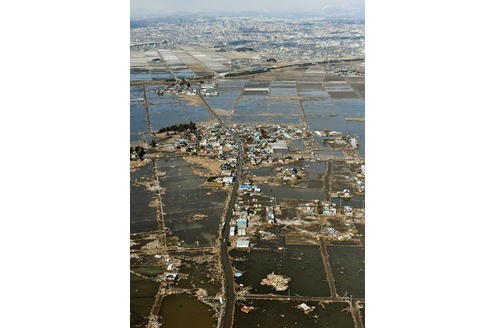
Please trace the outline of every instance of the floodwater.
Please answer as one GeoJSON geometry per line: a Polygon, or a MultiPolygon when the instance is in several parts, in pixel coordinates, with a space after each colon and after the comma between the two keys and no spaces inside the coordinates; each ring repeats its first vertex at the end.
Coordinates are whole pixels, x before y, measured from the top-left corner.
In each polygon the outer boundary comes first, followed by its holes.
{"type": "Polygon", "coordinates": [[[153,129],[158,130],[164,127],[175,124],[187,123],[191,121],[196,122],[194,123],[209,121],[211,117],[207,109],[204,105],[196,106],[189,104],[184,101],[181,102],[175,101],[174,102],[164,103],[160,103],[149,106],[149,110],[151,123],[153,129]]]}
{"type": "MultiPolygon", "coordinates": [[[[303,124],[298,101],[289,97],[301,96],[311,130],[335,130],[359,138],[359,153],[364,156],[364,122],[346,121],[345,118],[364,118],[364,101],[360,99],[334,98],[319,84],[299,84],[283,81],[271,82],[244,80],[225,80],[219,83],[219,96],[205,98],[213,108],[232,110],[239,96],[239,102],[231,119],[233,123],[258,123],[303,124]],[[243,92],[246,83],[251,86],[270,86],[271,94],[243,92]]],[[[259,249],[249,251],[233,250],[229,253],[237,260],[232,262],[234,269],[243,272],[242,276],[235,279],[237,284],[254,287],[250,292],[256,294],[270,293],[309,296],[331,296],[318,246],[285,245],[285,233],[279,225],[265,230],[278,236],[273,240],[262,240],[258,234],[252,241],[259,249]],[[286,292],[277,292],[270,287],[260,285],[261,280],[273,272],[290,277],[289,288],[286,292]],[[276,251],[281,246],[285,248],[276,251]]],[[[162,196],[166,225],[170,230],[167,234],[167,241],[178,239],[184,247],[213,246],[217,237],[219,220],[225,204],[226,191],[209,188],[203,185],[205,179],[195,174],[191,166],[181,158],[171,154],[169,159],[157,161],[158,169],[167,173],[159,181],[165,192],[162,196]]],[[[324,304],[325,308],[314,302],[306,302],[317,307],[308,316],[295,307],[299,302],[283,302],[256,300],[236,303],[234,327],[336,327],[340,328],[353,327],[352,315],[342,310],[348,307],[346,303],[324,304]],[[254,305],[255,310],[248,314],[239,311],[242,304],[254,305]]],[[[208,121],[212,118],[204,105],[197,106],[173,95],[158,96],[153,90],[161,86],[147,86],[151,126],[155,130],[174,124],[208,121]]],[[[338,294],[364,298],[364,247],[329,246],[328,251],[338,294]]],[[[179,294],[165,297],[161,310],[164,327],[215,327],[214,311],[191,295],[179,294]]],[[[261,185],[263,195],[277,197],[279,202],[303,202],[326,199],[322,180],[326,167],[326,161],[289,164],[288,167],[305,166],[308,173],[294,188],[286,184],[279,186],[261,185]]],[[[131,174],[131,233],[158,231],[155,209],[147,205],[154,199],[154,194],[133,182],[140,179],[152,179],[150,164],[131,174]]],[[[174,283],[175,287],[194,289],[204,288],[211,297],[220,291],[221,278],[209,275],[216,264],[210,260],[194,261],[195,256],[214,256],[208,253],[186,254],[194,258],[186,258],[185,254],[175,253],[183,261],[179,272],[186,277],[174,283]]],[[[131,275],[131,327],[145,327],[158,287],[158,283],[131,275]]],[[[143,86],[131,86],[130,123],[130,141],[141,140],[143,134],[151,141],[147,129],[146,113],[143,102],[137,100],[143,97],[143,86]]],[[[130,80],[172,79],[169,71],[133,71],[130,80]]],[[[154,257],[150,257],[132,269],[151,277],[163,272],[162,266],[152,266],[154,257]]],[[[364,196],[354,195],[350,201],[342,201],[341,205],[364,206],[364,196]]],[[[261,176],[275,175],[272,167],[252,169],[252,173],[261,176]]],[[[295,209],[282,207],[281,219],[296,217],[295,209]]],[[[289,145],[291,150],[305,150],[303,140],[297,140],[289,145]]],[[[176,66],[175,71],[179,76],[187,77],[194,73],[176,66]]],[[[317,139],[323,149],[328,149],[322,137],[317,139]]],[[[347,182],[338,180],[333,187],[344,186],[347,182]]],[[[152,239],[142,239],[136,247],[152,239]]],[[[364,226],[357,226],[358,230],[364,234],[364,226]]],[[[364,308],[361,312],[364,322],[364,308]]]]}
{"type": "Polygon", "coordinates": [[[316,302],[305,302],[310,306],[315,306],[315,310],[306,315],[297,306],[301,302],[289,301],[249,300],[247,301],[240,301],[236,303],[234,322],[234,328],[268,327],[273,328],[312,327],[339,328],[353,328],[354,324],[351,314],[343,310],[348,307],[348,303],[329,303],[320,305],[316,302]],[[240,308],[244,305],[252,306],[256,309],[247,314],[240,311],[240,308]]]}
{"type": "Polygon", "coordinates": [[[131,173],[130,194],[130,227],[131,233],[156,231],[158,228],[156,217],[156,210],[148,205],[154,200],[154,194],[141,185],[136,185],[136,181],[141,181],[145,179],[150,180],[152,179],[151,170],[151,163],[144,166],[131,173]]]}
{"type": "Polygon", "coordinates": [[[231,89],[224,89],[226,90],[219,89],[219,95],[217,96],[209,97],[205,99],[212,108],[216,108],[228,110],[232,110],[234,106],[236,100],[239,96],[241,92],[241,90],[231,89]]]}
{"type": "Polygon", "coordinates": [[[146,113],[142,104],[137,102],[132,102],[130,106],[130,132],[133,133],[144,131],[148,130],[147,129],[146,117],[146,113]]]}
{"type": "Polygon", "coordinates": [[[181,256],[179,253],[170,254],[172,257],[181,259],[181,264],[179,272],[181,277],[178,281],[174,283],[176,287],[192,289],[201,288],[207,291],[209,296],[215,296],[220,290],[220,283],[221,276],[218,276],[215,272],[215,264],[217,260],[215,254],[195,253],[187,253],[181,256]],[[207,258],[207,260],[199,261],[200,257],[202,259],[207,258]]]}
{"type": "Polygon", "coordinates": [[[151,75],[149,71],[150,70],[141,71],[135,70],[131,70],[130,75],[130,81],[144,81],[151,80],[151,75]]]}
{"type": "Polygon", "coordinates": [[[171,153],[171,157],[168,161],[162,160],[157,162],[158,170],[166,172],[166,176],[161,179],[160,184],[166,191],[162,198],[165,214],[165,219],[166,225],[171,231],[172,235],[177,236],[180,240],[184,242],[183,246],[187,247],[208,246],[213,246],[217,235],[218,227],[225,202],[227,196],[225,190],[217,190],[202,186],[204,178],[195,175],[188,163],[184,160],[171,153]]]}
{"type": "Polygon", "coordinates": [[[353,208],[365,208],[365,196],[363,195],[359,195],[353,194],[351,199],[345,199],[334,197],[331,198],[333,203],[337,204],[339,207],[346,206],[350,206],[353,208]]]}
{"type": "Polygon", "coordinates": [[[264,167],[251,170],[251,173],[258,176],[268,176],[272,177],[276,176],[278,169],[288,169],[295,168],[299,170],[304,169],[307,174],[293,186],[285,183],[279,186],[275,186],[264,184],[260,184],[261,190],[263,194],[280,199],[299,199],[308,201],[317,200],[325,200],[326,196],[322,179],[325,172],[327,163],[324,161],[311,162],[307,161],[299,161],[286,165],[276,165],[272,167],[264,167]]]}
{"type": "MultiPolygon", "coordinates": [[[[186,98],[182,99],[174,95],[166,94],[162,96],[157,95],[155,91],[163,86],[157,85],[147,86],[147,96],[151,125],[154,130],[158,130],[169,125],[185,123],[192,121],[196,123],[205,122],[212,118],[205,106],[188,102],[186,98]]],[[[143,86],[131,86],[130,92],[132,100],[130,104],[131,124],[130,130],[131,134],[147,130],[146,112],[144,102],[136,100],[144,97],[143,86]]]]}
{"type": "Polygon", "coordinates": [[[301,124],[301,116],[283,116],[277,115],[279,116],[259,115],[251,115],[239,116],[233,115],[231,121],[234,123],[240,124],[261,123],[290,124],[301,124]]]}
{"type": "Polygon", "coordinates": [[[273,186],[261,184],[260,186],[263,194],[275,197],[279,199],[299,199],[308,201],[317,200],[325,201],[325,196],[320,189],[300,188],[294,188],[287,185],[277,186],[273,186]]]}
{"type": "Polygon", "coordinates": [[[158,283],[141,278],[131,274],[130,277],[130,327],[145,327],[148,320],[146,316],[149,316],[158,288],[158,283]]]}
{"type": "Polygon", "coordinates": [[[186,327],[203,328],[207,328],[214,327],[216,321],[213,317],[214,312],[205,304],[197,300],[195,296],[184,294],[179,294],[175,295],[169,295],[164,298],[161,309],[163,326],[169,328],[182,328],[186,327]]]}
{"type": "Polygon", "coordinates": [[[266,250],[259,250],[247,252],[239,250],[234,250],[229,253],[234,259],[241,258],[248,259],[245,261],[233,261],[233,267],[239,271],[243,272],[242,276],[236,279],[237,284],[244,284],[244,286],[253,286],[251,293],[260,294],[273,293],[278,294],[289,295],[287,294],[310,296],[330,296],[330,292],[327,281],[319,247],[315,246],[289,246],[284,250],[280,251],[266,250]],[[264,286],[260,284],[261,280],[272,272],[290,277],[289,289],[283,292],[278,292],[268,286],[264,286]]]}
{"type": "Polygon", "coordinates": [[[347,296],[351,296],[357,298],[365,298],[365,261],[365,252],[364,247],[346,246],[328,246],[328,250],[332,271],[336,285],[337,292],[341,297],[347,292],[347,296]]]}
{"type": "Polygon", "coordinates": [[[173,80],[173,78],[172,74],[167,71],[151,71],[151,75],[150,73],[151,80],[173,80]]]}
{"type": "Polygon", "coordinates": [[[300,115],[300,107],[298,101],[283,100],[279,100],[275,101],[269,100],[261,101],[263,100],[248,100],[242,99],[238,104],[234,114],[244,115],[275,114],[282,114],[284,115],[289,114],[300,115]]]}
{"type": "Polygon", "coordinates": [[[359,145],[358,153],[364,157],[365,141],[365,123],[356,121],[346,121],[345,118],[364,118],[365,102],[361,99],[330,99],[318,101],[308,100],[303,101],[305,111],[311,130],[315,131],[320,130],[340,131],[345,135],[349,135],[358,137],[359,145]]]}
{"type": "Polygon", "coordinates": [[[295,87],[273,87],[273,83],[272,82],[272,87],[270,91],[270,96],[275,97],[293,97],[297,96],[297,91],[295,87]]]}

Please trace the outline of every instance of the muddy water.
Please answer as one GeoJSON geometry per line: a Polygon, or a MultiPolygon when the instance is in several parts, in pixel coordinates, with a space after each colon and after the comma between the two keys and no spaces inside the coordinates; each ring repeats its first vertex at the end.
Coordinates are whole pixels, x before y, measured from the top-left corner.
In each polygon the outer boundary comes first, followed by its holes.
{"type": "Polygon", "coordinates": [[[131,180],[130,187],[130,224],[131,233],[156,231],[158,228],[156,217],[156,210],[148,205],[154,200],[154,194],[141,185],[136,185],[136,182],[145,179],[151,180],[152,176],[151,163],[138,169],[130,175],[131,180]]]}
{"type": "Polygon", "coordinates": [[[293,97],[297,96],[297,91],[295,87],[291,88],[287,87],[273,87],[273,83],[272,82],[272,87],[270,91],[270,96],[275,97],[293,97]]]}
{"type": "Polygon", "coordinates": [[[364,274],[365,265],[364,261],[365,255],[364,247],[329,246],[328,249],[332,271],[335,281],[338,295],[342,296],[347,292],[347,296],[352,296],[356,298],[364,298],[365,294],[365,272],[364,274]]]}
{"type": "Polygon", "coordinates": [[[207,328],[214,327],[216,320],[211,316],[215,313],[206,305],[197,300],[194,296],[186,294],[180,294],[176,295],[171,295],[164,298],[161,309],[163,326],[169,328],[183,328],[187,327],[202,328],[207,328]]]}
{"type": "Polygon", "coordinates": [[[271,116],[265,115],[267,116],[255,115],[248,115],[244,116],[232,116],[231,122],[241,124],[264,123],[263,124],[269,123],[280,124],[301,124],[302,121],[300,116],[271,116]]]}
{"type": "Polygon", "coordinates": [[[151,75],[149,71],[148,70],[144,71],[132,71],[131,69],[130,76],[130,81],[146,81],[151,79],[151,75]]]}
{"type": "Polygon", "coordinates": [[[245,273],[240,277],[236,279],[236,283],[254,287],[251,292],[260,294],[270,293],[281,294],[285,295],[294,294],[309,296],[330,296],[330,293],[320,253],[319,247],[313,246],[288,246],[284,251],[251,251],[250,253],[235,250],[230,253],[233,258],[245,258],[247,261],[233,261],[234,268],[245,273]],[[260,284],[261,280],[273,272],[289,277],[292,279],[289,283],[289,290],[282,292],[278,292],[268,286],[264,286],[260,284]]]}
{"type": "Polygon", "coordinates": [[[325,129],[339,131],[345,134],[356,136],[359,138],[360,145],[358,150],[361,156],[364,156],[365,142],[365,126],[364,122],[350,121],[345,120],[346,117],[357,117],[364,118],[365,104],[363,100],[359,99],[330,99],[318,101],[306,100],[303,101],[307,118],[312,130],[323,130],[325,129]]]}
{"type": "Polygon", "coordinates": [[[185,243],[182,245],[186,247],[209,246],[213,246],[217,235],[219,221],[221,216],[227,195],[225,191],[212,189],[202,186],[204,179],[194,174],[191,168],[186,161],[172,154],[170,159],[166,161],[158,161],[158,170],[166,172],[166,176],[161,180],[161,184],[166,191],[162,198],[165,214],[165,225],[171,229],[172,235],[176,236],[185,243]]]}
{"type": "Polygon", "coordinates": [[[236,100],[241,93],[242,91],[241,89],[237,90],[233,89],[224,89],[226,90],[219,89],[219,94],[218,96],[210,97],[206,98],[207,101],[212,108],[217,108],[230,110],[233,109],[236,100]]]}
{"type": "MultiPolygon", "coordinates": [[[[167,226],[173,235],[184,241],[184,247],[210,246],[214,244],[226,195],[224,191],[213,190],[202,186],[204,179],[194,174],[185,161],[173,156],[170,160],[158,162],[159,169],[168,173],[160,182],[166,190],[163,200],[167,226]]],[[[234,267],[245,272],[236,282],[255,287],[252,293],[271,293],[286,294],[290,291],[276,293],[272,288],[258,284],[268,273],[275,272],[291,277],[290,293],[311,296],[329,296],[330,294],[318,246],[289,246],[286,250],[279,252],[268,251],[232,252],[235,257],[246,257],[246,261],[233,262],[234,267]]],[[[294,308],[297,302],[252,301],[257,310],[247,315],[239,311],[241,304],[236,304],[235,327],[353,327],[352,320],[349,314],[341,311],[347,304],[326,304],[326,310],[315,303],[317,309],[308,316],[294,308]]],[[[345,134],[357,135],[360,140],[360,153],[364,156],[364,122],[345,121],[345,117],[364,117],[364,103],[358,99],[346,99],[330,100],[323,90],[302,90],[301,95],[318,101],[304,100],[310,126],[314,130],[328,129],[341,131],[345,134]]],[[[183,294],[166,296],[162,308],[164,327],[212,327],[215,323],[210,309],[193,296],[183,294]]],[[[171,124],[206,121],[211,118],[204,106],[194,106],[179,100],[173,96],[159,97],[148,92],[152,125],[155,130],[171,124]]],[[[347,292],[355,297],[364,297],[364,274],[361,270],[359,247],[331,247],[329,252],[339,295],[347,292]],[[346,275],[338,274],[341,267],[346,275]]],[[[301,117],[273,116],[261,116],[252,114],[299,114],[297,103],[291,100],[272,101],[265,99],[266,95],[245,95],[256,100],[243,99],[237,112],[248,116],[233,116],[233,122],[254,122],[301,123],[301,117]]],[[[262,193],[280,198],[310,200],[325,199],[321,178],[325,168],[324,162],[310,164],[307,177],[296,185],[300,188],[262,186],[262,193]]],[[[156,283],[131,276],[131,326],[144,326],[158,287],[156,283]]],[[[151,231],[157,229],[154,209],[147,206],[154,194],[131,184],[131,232],[151,231]]],[[[210,270],[207,263],[199,264],[185,260],[181,272],[189,275],[190,279],[176,282],[179,287],[207,289],[209,295],[214,295],[219,289],[219,282],[213,282],[205,273],[210,270]]],[[[231,80],[220,83],[220,97],[206,98],[213,108],[231,109],[241,92],[245,81],[231,80]]],[[[142,103],[134,101],[131,105],[131,140],[140,140],[139,131],[146,131],[145,111],[142,103]]],[[[272,96],[292,96],[296,94],[295,83],[275,82],[272,86],[272,96]]],[[[284,236],[280,235],[274,242],[256,240],[257,247],[274,248],[285,245],[284,236]]],[[[364,205],[364,198],[354,197],[348,204],[355,207],[364,205]]],[[[255,169],[257,175],[273,175],[272,168],[255,169]]],[[[147,167],[135,174],[135,178],[142,176],[151,176],[151,168],[147,167]]],[[[138,87],[131,87],[131,98],[141,98],[142,94],[138,87]]],[[[153,270],[141,267],[135,270],[153,277],[153,270]]],[[[295,217],[295,211],[283,208],[282,216],[295,217]]],[[[304,149],[302,142],[296,140],[290,149],[304,149]]],[[[150,73],[134,74],[135,79],[150,78],[150,73]]],[[[326,147],[320,139],[320,146],[326,147]]]]}
{"type": "Polygon", "coordinates": [[[317,307],[307,315],[295,307],[299,304],[299,302],[258,300],[252,301],[244,301],[236,303],[234,322],[234,328],[268,327],[271,328],[308,327],[343,328],[354,328],[352,315],[343,310],[348,306],[347,303],[329,303],[322,306],[315,302],[306,302],[307,305],[317,307]],[[240,311],[240,308],[244,305],[252,306],[256,309],[247,314],[240,311]]]}
{"type": "MultiPolygon", "coordinates": [[[[331,200],[334,203],[338,205],[338,207],[349,206],[353,207],[354,208],[365,208],[365,197],[366,196],[362,195],[353,194],[351,199],[344,199],[337,197],[332,197],[331,200]]],[[[334,190],[341,190],[344,188],[337,188],[334,190]]]]}
{"type": "Polygon", "coordinates": [[[263,193],[264,194],[275,197],[281,199],[299,199],[308,201],[317,200],[325,200],[325,196],[320,189],[298,188],[293,188],[289,186],[285,185],[279,186],[273,186],[265,185],[261,184],[260,186],[263,193]]]}
{"type": "Polygon", "coordinates": [[[299,103],[294,100],[280,100],[276,101],[266,100],[248,100],[242,99],[239,103],[235,111],[235,114],[247,114],[251,115],[268,114],[299,114],[300,110],[299,103]]]}
{"type": "Polygon", "coordinates": [[[185,123],[192,121],[197,123],[207,121],[211,119],[209,112],[205,106],[196,106],[177,101],[176,102],[166,103],[161,103],[149,106],[151,124],[154,130],[158,130],[169,125],[185,123]]]}
{"type": "Polygon", "coordinates": [[[206,290],[209,296],[215,296],[220,291],[221,277],[215,273],[215,265],[217,262],[217,257],[213,254],[207,254],[208,260],[203,262],[197,261],[201,257],[205,257],[205,253],[189,253],[186,255],[172,254],[172,257],[181,258],[180,275],[185,277],[178,280],[175,284],[178,287],[192,289],[201,288],[206,290]]]}
{"type": "Polygon", "coordinates": [[[325,172],[327,163],[323,161],[318,162],[299,161],[286,165],[276,165],[272,167],[263,167],[250,170],[252,174],[258,176],[275,177],[279,168],[288,169],[295,168],[299,170],[303,169],[308,173],[300,180],[294,184],[294,187],[287,183],[283,183],[279,186],[272,186],[264,184],[261,184],[262,193],[268,196],[286,199],[319,200],[325,200],[326,196],[322,179],[325,172]]]}
{"type": "Polygon", "coordinates": [[[146,115],[144,107],[143,107],[142,103],[138,103],[134,102],[130,104],[130,133],[134,133],[147,130],[146,115]]]}
{"type": "Polygon", "coordinates": [[[130,313],[131,311],[130,319],[131,327],[145,327],[147,322],[147,317],[150,313],[151,308],[153,304],[158,287],[158,283],[141,278],[131,274],[130,277],[130,313]]]}

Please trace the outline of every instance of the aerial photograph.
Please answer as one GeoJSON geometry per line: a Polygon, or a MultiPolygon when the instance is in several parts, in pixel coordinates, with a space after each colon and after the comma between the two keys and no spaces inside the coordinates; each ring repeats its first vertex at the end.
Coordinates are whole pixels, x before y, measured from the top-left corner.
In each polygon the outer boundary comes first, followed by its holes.
{"type": "Polygon", "coordinates": [[[196,1],[131,0],[130,31],[130,327],[193,327],[198,328],[299,327],[361,328],[365,326],[365,37],[364,0],[232,1],[196,1]]]}

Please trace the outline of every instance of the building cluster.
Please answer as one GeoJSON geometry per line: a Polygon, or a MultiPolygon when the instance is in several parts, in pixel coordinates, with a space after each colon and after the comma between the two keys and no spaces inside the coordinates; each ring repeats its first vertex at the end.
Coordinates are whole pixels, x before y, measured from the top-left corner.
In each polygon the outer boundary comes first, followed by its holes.
{"type": "Polygon", "coordinates": [[[182,131],[170,131],[164,132],[169,137],[174,137],[174,142],[169,144],[169,150],[171,150],[188,155],[197,155],[212,160],[219,160],[220,176],[214,177],[214,181],[220,184],[229,185],[233,184],[238,163],[238,157],[239,151],[231,132],[223,130],[217,122],[216,124],[195,127],[192,129],[186,129],[182,131]]]}
{"type": "Polygon", "coordinates": [[[195,95],[214,96],[218,96],[217,85],[215,82],[208,83],[200,82],[199,84],[183,81],[168,85],[157,88],[153,90],[157,95],[162,96],[165,94],[182,95],[195,95]]]}
{"type": "Polygon", "coordinates": [[[356,137],[347,135],[342,135],[341,132],[335,131],[315,131],[314,134],[316,136],[323,137],[327,138],[323,141],[331,147],[329,148],[338,149],[346,148],[349,149],[357,149],[359,145],[359,141],[356,137]]]}
{"type": "Polygon", "coordinates": [[[293,155],[290,154],[288,150],[287,142],[303,137],[303,130],[290,126],[272,125],[274,126],[259,126],[255,127],[249,126],[236,126],[237,128],[238,134],[246,140],[245,151],[246,149],[246,158],[251,165],[256,166],[262,164],[269,164],[277,162],[284,162],[293,159],[293,155]]]}
{"type": "MultiPolygon", "coordinates": [[[[330,195],[330,200],[322,201],[316,200],[294,206],[298,218],[281,217],[282,211],[275,198],[262,193],[262,187],[251,179],[258,180],[248,174],[243,181],[239,181],[238,197],[234,206],[229,228],[230,246],[237,248],[250,248],[258,232],[268,239],[272,235],[266,228],[275,224],[287,224],[287,219],[295,220],[295,227],[322,221],[327,222],[319,228],[319,233],[337,241],[346,241],[357,238],[358,234],[353,223],[357,216],[355,209],[346,202],[352,198],[354,193],[364,192],[365,167],[363,160],[347,160],[346,164],[350,169],[350,178],[345,180],[344,189],[333,191],[330,195]],[[331,220],[341,222],[343,226],[334,226],[331,220]]],[[[173,137],[169,145],[174,152],[197,156],[217,167],[216,173],[207,180],[220,186],[234,186],[238,166],[239,150],[233,132],[243,140],[244,162],[254,167],[278,163],[285,164],[297,159],[293,156],[301,156],[289,151],[288,146],[292,141],[305,137],[305,131],[294,126],[264,125],[251,126],[245,125],[233,125],[232,128],[224,129],[220,124],[198,125],[191,123],[179,126],[180,131],[167,131],[168,136],[173,137]]],[[[276,179],[282,183],[296,183],[307,175],[306,169],[297,165],[282,165],[274,168],[276,179]]],[[[335,132],[320,131],[317,135],[341,142],[343,147],[352,147],[354,138],[335,132]]],[[[301,233],[312,233],[302,228],[301,233]]]]}

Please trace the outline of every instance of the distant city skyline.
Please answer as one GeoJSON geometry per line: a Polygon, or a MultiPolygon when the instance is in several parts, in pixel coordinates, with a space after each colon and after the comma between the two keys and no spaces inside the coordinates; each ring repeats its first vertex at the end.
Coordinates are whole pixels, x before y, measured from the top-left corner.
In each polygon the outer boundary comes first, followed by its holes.
{"type": "Polygon", "coordinates": [[[364,17],[364,0],[271,0],[273,1],[259,0],[242,1],[236,0],[216,0],[209,2],[202,0],[184,0],[180,1],[162,0],[131,0],[131,16],[154,15],[181,13],[210,14],[257,12],[261,14],[304,14],[327,15],[351,15],[364,17]]]}

